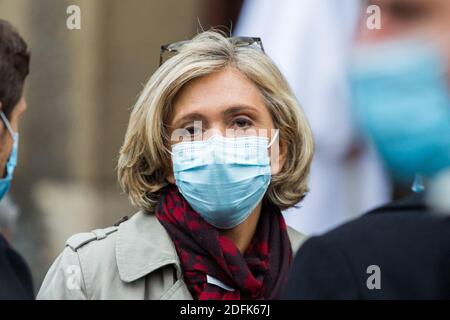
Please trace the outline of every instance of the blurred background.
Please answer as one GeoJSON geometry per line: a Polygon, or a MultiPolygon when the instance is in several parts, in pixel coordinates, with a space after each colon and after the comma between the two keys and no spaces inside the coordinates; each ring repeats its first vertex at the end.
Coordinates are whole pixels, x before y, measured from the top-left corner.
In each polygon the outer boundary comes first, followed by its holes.
{"type": "Polygon", "coordinates": [[[25,257],[31,268],[37,290],[51,263],[63,248],[65,240],[72,234],[112,225],[122,217],[136,212],[118,186],[115,168],[131,109],[144,84],[158,66],[160,45],[190,38],[199,31],[199,21],[204,29],[214,26],[231,26],[235,34],[261,37],[266,51],[275,61],[286,76],[310,120],[316,140],[317,150],[313,165],[310,194],[302,205],[285,214],[289,224],[308,234],[323,232],[389,199],[390,195],[389,183],[370,147],[362,144],[352,125],[345,78],[345,64],[359,10],[358,0],[341,0],[339,8],[334,0],[247,0],[56,0],[0,0],[0,18],[10,21],[19,31],[31,50],[31,67],[25,90],[28,109],[21,122],[19,159],[9,198],[0,204],[0,209],[12,227],[15,223],[12,245],[25,257]],[[69,30],[66,26],[69,5],[78,5],[81,10],[81,30],[69,30]],[[337,10],[345,10],[346,19],[337,19],[337,10]]]}

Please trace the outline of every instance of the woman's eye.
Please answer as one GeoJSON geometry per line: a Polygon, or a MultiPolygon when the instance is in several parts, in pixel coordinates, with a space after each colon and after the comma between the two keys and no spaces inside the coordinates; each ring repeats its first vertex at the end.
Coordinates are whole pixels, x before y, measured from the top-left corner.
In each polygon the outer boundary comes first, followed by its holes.
{"type": "Polygon", "coordinates": [[[239,128],[246,128],[252,125],[252,123],[249,119],[245,118],[238,118],[234,120],[234,125],[238,127],[239,128]]]}
{"type": "Polygon", "coordinates": [[[192,127],[194,126],[190,127],[185,128],[185,129],[189,134],[189,135],[193,136],[201,134],[201,129],[197,127],[192,127]]]}

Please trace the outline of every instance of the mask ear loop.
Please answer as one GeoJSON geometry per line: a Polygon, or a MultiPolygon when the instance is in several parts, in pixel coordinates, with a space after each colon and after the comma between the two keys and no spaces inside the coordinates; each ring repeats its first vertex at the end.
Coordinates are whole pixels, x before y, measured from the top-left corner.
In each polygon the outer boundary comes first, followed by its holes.
{"type": "Polygon", "coordinates": [[[7,129],[13,140],[14,141],[16,141],[16,135],[13,130],[6,116],[3,111],[0,111],[0,116],[2,119],[7,129]]]}
{"type": "Polygon", "coordinates": [[[279,129],[276,129],[276,131],[270,142],[267,147],[268,148],[270,148],[273,143],[275,142],[279,135],[279,129]]]}

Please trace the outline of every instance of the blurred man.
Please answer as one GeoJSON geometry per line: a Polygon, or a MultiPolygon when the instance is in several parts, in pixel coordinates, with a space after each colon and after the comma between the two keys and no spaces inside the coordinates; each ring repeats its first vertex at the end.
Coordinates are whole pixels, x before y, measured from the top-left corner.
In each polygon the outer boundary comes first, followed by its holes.
{"type": "MultiPolygon", "coordinates": [[[[28,74],[30,58],[26,43],[9,23],[0,19],[0,201],[9,190],[17,160],[18,140],[18,127],[19,119],[27,107],[23,95],[23,90],[25,79],[28,74]]],[[[33,291],[30,273],[22,257],[11,248],[5,239],[0,233],[0,299],[32,299],[33,291]]]]}
{"type": "Polygon", "coordinates": [[[385,164],[399,182],[413,184],[414,193],[411,197],[375,210],[322,236],[310,238],[298,252],[285,297],[291,299],[450,299],[450,208],[444,205],[450,196],[450,38],[450,0],[372,0],[370,4],[380,6],[382,29],[368,30],[363,20],[354,61],[351,71],[356,117],[364,130],[382,155],[385,164]],[[434,189],[433,193],[441,196],[426,197],[427,193],[434,189]],[[422,180],[433,186],[439,180],[438,187],[428,187],[422,180]],[[434,199],[430,204],[427,199],[434,199]]]}

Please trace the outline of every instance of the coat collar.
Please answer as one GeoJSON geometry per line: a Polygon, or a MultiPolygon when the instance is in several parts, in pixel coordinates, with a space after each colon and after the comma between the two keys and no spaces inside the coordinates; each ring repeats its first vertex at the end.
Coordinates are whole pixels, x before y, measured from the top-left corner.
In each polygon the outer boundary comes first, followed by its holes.
{"type": "Polygon", "coordinates": [[[173,264],[177,270],[177,273],[180,278],[181,272],[180,262],[173,243],[168,234],[164,228],[153,214],[147,214],[141,211],[133,215],[129,220],[119,224],[118,234],[116,244],[116,256],[119,274],[122,281],[127,282],[132,282],[164,266],[173,264]]]}
{"type": "MultiPolygon", "coordinates": [[[[116,242],[116,258],[120,277],[123,282],[131,282],[143,277],[167,265],[174,265],[177,271],[178,280],[182,278],[182,272],[180,262],[173,242],[167,232],[157,219],[155,215],[145,213],[140,211],[127,220],[119,225],[118,234],[116,242]]],[[[306,237],[288,226],[288,235],[295,254],[301,244],[305,241],[306,237]]]]}

